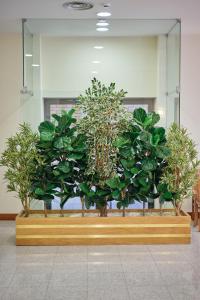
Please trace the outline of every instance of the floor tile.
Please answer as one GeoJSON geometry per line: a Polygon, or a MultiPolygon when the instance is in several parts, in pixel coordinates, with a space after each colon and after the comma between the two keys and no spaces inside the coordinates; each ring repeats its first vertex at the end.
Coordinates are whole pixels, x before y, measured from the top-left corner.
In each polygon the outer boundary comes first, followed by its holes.
{"type": "Polygon", "coordinates": [[[150,272],[146,271],[144,272],[130,272],[124,273],[127,286],[143,286],[144,288],[147,286],[162,286],[163,284],[163,280],[161,277],[159,272],[150,272]]]}
{"type": "Polygon", "coordinates": [[[114,286],[113,288],[112,284],[110,287],[102,288],[98,288],[92,289],[94,288],[89,288],[88,293],[88,300],[129,300],[129,295],[128,291],[124,286],[123,289],[120,285],[119,287],[114,286]]]}
{"type": "Polygon", "coordinates": [[[133,286],[129,286],[128,288],[130,300],[172,300],[172,298],[168,290],[164,287],[160,286],[161,287],[153,286],[137,287],[133,286]]]}
{"type": "Polygon", "coordinates": [[[34,285],[33,287],[31,286],[17,287],[13,287],[13,286],[9,288],[5,296],[4,300],[44,300],[47,290],[47,286],[44,285],[43,287],[42,285],[36,288],[35,287],[34,285]]]}
{"type": "Polygon", "coordinates": [[[94,289],[108,289],[112,287],[120,288],[125,289],[126,285],[125,278],[123,273],[115,273],[109,272],[105,273],[97,272],[92,272],[88,273],[88,288],[89,290],[94,289]]]}
{"type": "Polygon", "coordinates": [[[107,262],[99,261],[95,262],[95,261],[93,262],[88,262],[88,272],[113,272],[111,273],[119,272],[117,273],[123,272],[123,268],[121,262],[107,262]]]}
{"type": "Polygon", "coordinates": [[[168,287],[169,293],[170,293],[173,300],[199,300],[200,298],[200,291],[199,284],[195,286],[194,284],[190,285],[179,285],[168,287]]]}
{"type": "Polygon", "coordinates": [[[56,268],[53,273],[51,279],[49,283],[50,286],[64,286],[69,288],[72,287],[76,287],[76,288],[84,290],[87,289],[87,273],[85,272],[75,272],[77,273],[73,272],[75,271],[69,272],[65,269],[58,269],[56,268]]]}
{"type": "MultiPolygon", "coordinates": [[[[87,294],[87,290],[82,290],[79,288],[69,288],[65,286],[51,286],[51,284],[48,288],[45,299],[48,300],[87,300],[88,298],[87,294]]],[[[92,299],[95,300],[97,299],[92,299]]]]}

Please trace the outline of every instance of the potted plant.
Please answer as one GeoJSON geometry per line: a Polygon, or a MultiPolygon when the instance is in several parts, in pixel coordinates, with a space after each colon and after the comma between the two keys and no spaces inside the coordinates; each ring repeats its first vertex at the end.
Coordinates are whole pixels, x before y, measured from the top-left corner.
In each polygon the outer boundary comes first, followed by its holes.
{"type": "Polygon", "coordinates": [[[177,215],[180,215],[181,208],[185,198],[190,197],[192,193],[192,189],[197,179],[198,165],[199,167],[200,162],[198,159],[198,154],[195,143],[193,142],[185,128],[181,127],[174,123],[169,129],[167,137],[167,144],[166,144],[170,151],[170,153],[167,158],[167,165],[164,171],[162,178],[160,190],[164,193],[161,195],[164,199],[171,200],[173,204],[177,215]]]}
{"type": "Polygon", "coordinates": [[[75,125],[76,119],[72,116],[75,110],[71,109],[68,113],[63,111],[61,116],[55,114],[51,116],[54,118],[55,122],[45,121],[40,124],[39,129],[39,141],[36,146],[39,155],[43,158],[42,163],[38,164],[35,171],[35,175],[32,181],[32,191],[33,195],[36,199],[43,200],[45,204],[50,202],[56,196],[60,197],[61,216],[64,213],[62,212],[64,205],[69,198],[75,196],[78,189],[76,188],[79,178],[81,181],[81,173],[84,168],[85,154],[85,139],[83,135],[78,133],[75,125]]]}
{"type": "MultiPolygon", "coordinates": [[[[43,121],[39,127],[39,136],[35,139],[31,148],[26,148],[25,158],[33,157],[33,167],[26,172],[30,175],[31,185],[27,186],[27,194],[48,203],[56,196],[60,197],[61,212],[53,210],[46,211],[45,215],[49,214],[48,218],[41,218],[45,210],[30,212],[31,217],[25,219],[26,211],[16,218],[16,245],[89,245],[93,244],[176,243],[190,243],[190,217],[183,212],[175,217],[173,209],[164,209],[161,217],[158,209],[147,210],[148,214],[142,215],[140,210],[129,209],[128,206],[135,201],[146,202],[159,196],[163,199],[168,199],[169,195],[177,198],[177,192],[172,190],[164,180],[170,165],[170,157],[169,146],[166,142],[165,130],[161,127],[155,127],[159,117],[156,113],[147,113],[141,109],[135,110],[132,116],[123,108],[122,99],[125,93],[124,91],[117,92],[113,83],[107,87],[94,79],[91,87],[80,98],[78,104],[83,113],[83,117],[77,122],[73,116],[74,110],[57,115],[53,115],[54,121],[43,121]],[[68,199],[76,195],[82,198],[82,211],[65,210],[64,205],[68,199]],[[108,209],[108,203],[116,199],[118,209],[108,209]],[[84,206],[88,209],[94,206],[94,209],[84,210],[84,206]],[[30,155],[33,148],[35,155],[30,155]],[[166,170],[166,160],[168,163],[166,170]]],[[[15,155],[16,147],[11,150],[11,155],[15,155]]],[[[176,169],[176,175],[182,173],[176,169]]],[[[22,159],[25,152],[20,152],[22,159]]],[[[22,169],[16,169],[20,174],[22,169]]]]}
{"type": "Polygon", "coordinates": [[[113,197],[107,185],[107,180],[114,177],[117,173],[117,154],[118,150],[114,142],[121,133],[128,127],[129,115],[123,106],[122,100],[126,93],[125,91],[116,91],[114,82],[107,87],[95,78],[92,81],[92,86],[85,91],[85,94],[80,96],[78,100],[79,109],[83,112],[83,118],[81,118],[78,124],[78,128],[79,132],[85,135],[88,152],[87,157],[87,166],[85,174],[87,177],[87,181],[80,186],[86,203],[86,208],[95,205],[100,211],[100,216],[107,216],[107,205],[108,201],[112,201],[113,197]]]}
{"type": "Polygon", "coordinates": [[[28,216],[29,213],[31,196],[30,191],[33,178],[35,173],[36,167],[36,163],[41,163],[42,160],[36,149],[36,144],[38,141],[38,135],[32,131],[28,124],[24,123],[19,126],[19,131],[12,137],[8,138],[5,151],[2,154],[0,161],[0,165],[6,167],[5,178],[8,183],[7,185],[8,191],[16,192],[23,206],[25,212],[25,216],[28,216]]]}
{"type": "Polygon", "coordinates": [[[160,118],[159,115],[153,112],[151,113],[146,113],[144,109],[140,108],[133,111],[133,118],[128,128],[116,141],[116,145],[119,150],[119,170],[120,178],[108,181],[111,188],[115,188],[113,195],[119,200],[118,205],[119,208],[123,206],[128,207],[129,203],[134,203],[135,200],[143,202],[143,208],[146,201],[150,205],[154,200],[154,199],[159,197],[159,192],[158,187],[163,170],[166,164],[166,159],[169,154],[169,150],[166,144],[165,128],[161,127],[155,127],[160,118]]]}

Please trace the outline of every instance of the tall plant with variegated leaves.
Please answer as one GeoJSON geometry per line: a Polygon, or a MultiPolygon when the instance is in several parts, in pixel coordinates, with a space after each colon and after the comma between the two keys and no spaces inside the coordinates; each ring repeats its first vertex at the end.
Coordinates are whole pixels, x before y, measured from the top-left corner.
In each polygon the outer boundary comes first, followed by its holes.
{"type": "Polygon", "coordinates": [[[190,137],[186,129],[181,127],[174,123],[169,129],[167,137],[167,145],[170,150],[170,154],[167,158],[167,166],[165,169],[162,179],[162,185],[165,193],[171,195],[171,199],[174,205],[177,215],[180,215],[180,210],[185,198],[190,197],[192,193],[192,188],[196,181],[197,177],[197,173],[200,162],[198,159],[198,153],[196,149],[196,145],[190,137]]]}
{"type": "Polygon", "coordinates": [[[115,90],[115,83],[112,83],[107,87],[99,81],[94,78],[92,81],[92,86],[85,91],[85,94],[80,96],[78,100],[78,105],[83,113],[83,115],[78,124],[80,132],[86,135],[89,153],[88,154],[88,165],[86,173],[90,175],[96,175],[102,183],[107,179],[113,176],[116,172],[117,154],[117,149],[114,145],[114,142],[120,133],[122,133],[128,125],[128,112],[123,108],[122,100],[126,93],[123,89],[119,92],[115,90]]]}

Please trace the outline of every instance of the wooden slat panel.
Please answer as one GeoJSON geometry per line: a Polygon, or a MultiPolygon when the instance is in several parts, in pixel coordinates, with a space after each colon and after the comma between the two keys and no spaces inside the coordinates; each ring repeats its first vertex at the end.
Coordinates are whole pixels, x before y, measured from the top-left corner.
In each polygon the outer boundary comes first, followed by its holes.
{"type": "Polygon", "coordinates": [[[117,238],[115,239],[111,238],[103,239],[92,239],[88,238],[82,239],[78,238],[74,239],[66,239],[62,238],[53,239],[49,238],[47,239],[41,238],[36,239],[28,238],[30,239],[25,239],[22,237],[18,237],[16,240],[16,245],[70,245],[118,245],[125,244],[123,245],[130,244],[186,244],[190,243],[190,236],[180,237],[160,237],[154,238],[150,236],[144,239],[144,237],[136,238],[125,238],[121,239],[117,238]]]}
{"type": "Polygon", "coordinates": [[[175,228],[169,227],[170,228],[164,227],[150,228],[146,227],[142,228],[143,227],[137,228],[126,228],[120,227],[122,228],[99,228],[98,230],[95,228],[78,228],[80,229],[74,228],[51,228],[51,231],[47,228],[40,228],[39,230],[34,228],[32,229],[26,229],[28,228],[21,229],[21,228],[16,230],[16,234],[19,235],[37,235],[38,233],[43,234],[48,234],[53,235],[60,234],[73,234],[71,235],[78,234],[85,235],[98,233],[99,234],[127,234],[155,233],[190,233],[190,228],[188,227],[173,227],[175,228]]]}
{"type": "Polygon", "coordinates": [[[32,218],[34,217],[26,218],[18,217],[17,216],[16,221],[18,225],[27,224],[39,224],[37,225],[44,224],[98,224],[117,224],[121,223],[126,224],[158,224],[156,223],[163,224],[178,224],[176,223],[185,224],[189,224],[187,223],[191,221],[190,217],[186,216],[175,217],[175,216],[168,217],[154,216],[148,216],[146,217],[92,217],[84,217],[54,218],[50,217],[44,218],[32,218]]]}

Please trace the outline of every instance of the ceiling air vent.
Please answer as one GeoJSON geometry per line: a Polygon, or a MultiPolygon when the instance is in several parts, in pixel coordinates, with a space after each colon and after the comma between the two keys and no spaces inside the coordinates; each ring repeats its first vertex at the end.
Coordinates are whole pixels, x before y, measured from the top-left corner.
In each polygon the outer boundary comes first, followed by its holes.
{"type": "Polygon", "coordinates": [[[67,2],[63,3],[63,7],[68,9],[77,10],[88,10],[92,8],[93,8],[93,4],[89,3],[90,2],[76,1],[69,1],[71,2],[67,2]]]}

